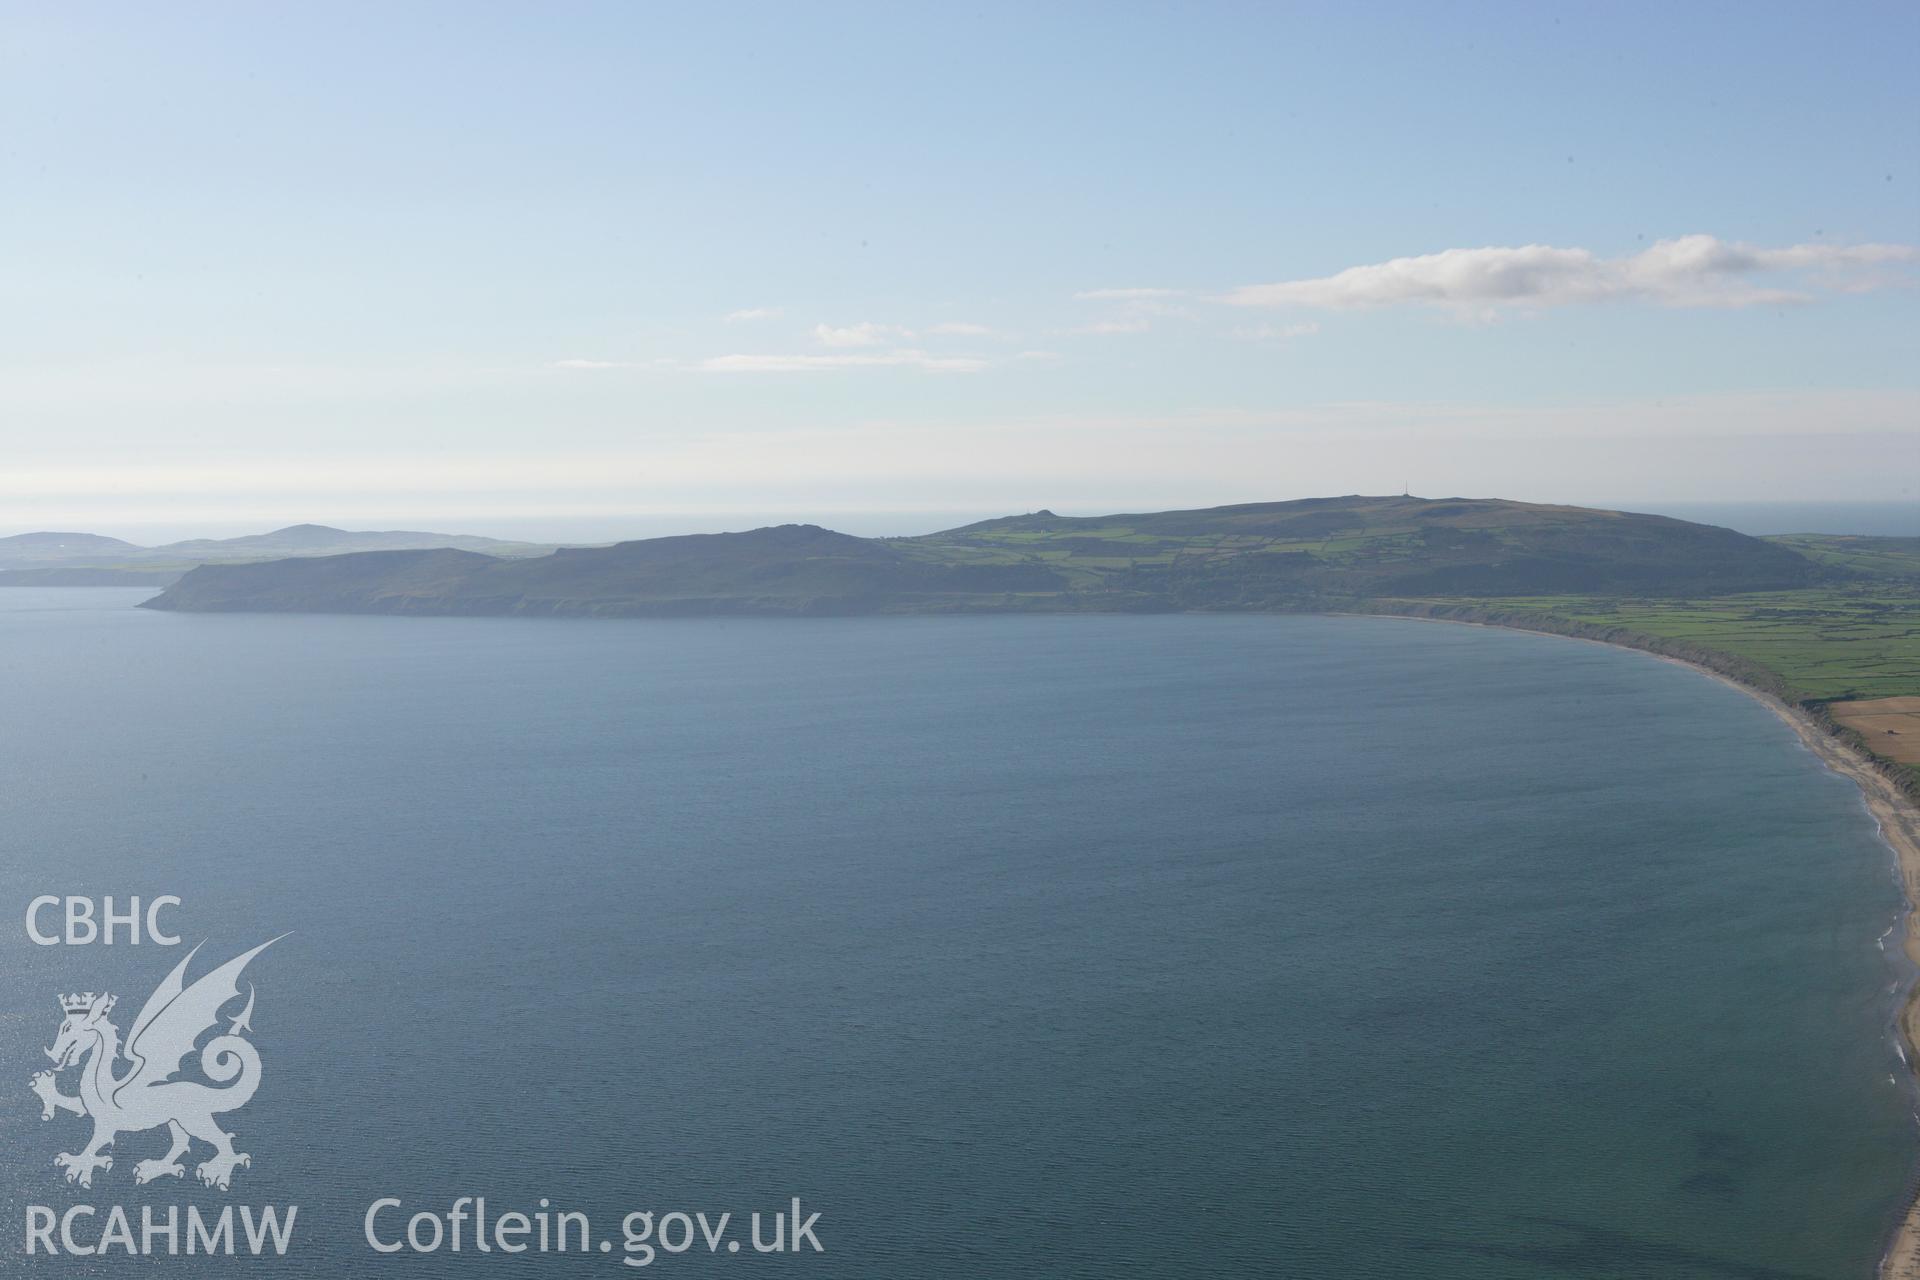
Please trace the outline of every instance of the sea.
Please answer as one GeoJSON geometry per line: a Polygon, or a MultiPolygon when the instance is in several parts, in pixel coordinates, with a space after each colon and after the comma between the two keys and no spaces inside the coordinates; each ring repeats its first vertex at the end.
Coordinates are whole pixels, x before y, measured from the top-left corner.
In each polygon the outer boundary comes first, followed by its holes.
{"type": "Polygon", "coordinates": [[[173,614],[136,610],[140,590],[16,588],[0,599],[0,1274],[627,1275],[818,1277],[1867,1280],[1916,1179],[1916,1100],[1890,1031],[1905,974],[1890,932],[1902,911],[1890,856],[1852,784],[1826,771],[1762,705],[1687,669],[1612,647],[1480,628],[1362,617],[1108,616],[624,621],[173,614]],[[185,1176],[136,1185],[133,1166],[168,1146],[164,1129],[120,1133],[89,1188],[68,1184],[53,1159],[85,1145],[89,1121],[42,1107],[31,1091],[73,992],[114,992],[120,1032],[177,965],[190,981],[267,940],[213,1029],[240,1021],[262,1064],[256,1095],[220,1120],[249,1158],[224,1192],[185,1176]],[[141,1216],[298,1208],[283,1257],[133,1258],[106,1229],[117,1206],[141,1240],[141,1216]],[[99,920],[142,899],[142,937],[67,941],[67,898],[99,920]],[[564,1212],[566,1253],[529,1244],[564,1212]]]}

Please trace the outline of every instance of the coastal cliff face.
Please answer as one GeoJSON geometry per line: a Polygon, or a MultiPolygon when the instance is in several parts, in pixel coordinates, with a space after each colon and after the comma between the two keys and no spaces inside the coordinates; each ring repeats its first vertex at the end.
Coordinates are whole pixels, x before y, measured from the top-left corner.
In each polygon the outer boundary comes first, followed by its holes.
{"type": "Polygon", "coordinates": [[[414,603],[443,598],[465,574],[484,565],[502,563],[482,554],[452,550],[376,551],[342,555],[196,567],[141,607],[156,609],[213,612],[410,612],[414,603]]]}
{"type": "Polygon", "coordinates": [[[1043,512],[981,523],[919,538],[863,539],[804,524],[737,533],[659,538],[511,560],[457,550],[387,551],[194,568],[146,607],[190,611],[275,611],[616,616],[787,615],[1009,611],[1150,611],[1315,608],[1380,596],[1484,596],[1606,591],[1662,595],[1791,589],[1841,575],[1788,548],[1726,530],[1657,516],[1491,500],[1352,497],[1080,519],[1043,512]]]}

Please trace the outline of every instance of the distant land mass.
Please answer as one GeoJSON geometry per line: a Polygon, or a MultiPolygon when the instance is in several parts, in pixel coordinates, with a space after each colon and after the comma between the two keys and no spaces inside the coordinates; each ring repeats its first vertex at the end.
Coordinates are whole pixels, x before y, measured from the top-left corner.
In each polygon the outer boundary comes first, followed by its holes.
{"type": "Polygon", "coordinates": [[[452,546],[202,566],[185,575],[145,607],[192,611],[277,611],[558,616],[838,615],[1003,611],[1146,611],[1322,608],[1377,597],[1471,597],[1590,593],[1666,596],[1785,590],[1847,578],[1856,571],[1789,545],[1667,517],[1503,500],[1353,496],[1098,517],[1062,517],[1046,511],[991,520],[921,537],[866,539],[803,524],[733,533],[666,537],[510,559],[452,546]]]}
{"type": "Polygon", "coordinates": [[[86,533],[68,532],[32,532],[0,538],[0,564],[25,563],[43,564],[49,562],[137,556],[150,550],[119,539],[86,533]]]}
{"type": "Polygon", "coordinates": [[[455,548],[497,555],[543,554],[554,549],[551,545],[515,543],[474,535],[454,535],[415,531],[351,531],[315,524],[299,524],[262,534],[220,539],[197,539],[171,543],[154,549],[157,553],[200,559],[272,556],[333,555],[359,551],[455,548]]]}
{"type": "MultiPolygon", "coordinates": [[[[454,546],[202,564],[144,604],[153,610],[625,617],[812,616],[1010,612],[1366,612],[1520,628],[1634,647],[1691,663],[1748,688],[1779,713],[1827,763],[1858,780],[1911,885],[1920,877],[1920,538],[1795,533],[1764,538],[1670,517],[1502,500],[1355,496],[1072,519],[1046,511],[985,521],[921,537],[866,539],[798,523],[735,533],[657,538],[511,558],[454,546]]],[[[1920,998],[1901,1017],[1913,1060],[1920,1061],[1920,998]]],[[[1903,1235],[1902,1256],[1920,1257],[1920,1208],[1903,1235]]],[[[1910,918],[1908,953],[1920,962],[1920,914],[1910,918]]]]}
{"type": "Polygon", "coordinates": [[[412,531],[349,531],[316,524],[299,524],[267,533],[223,539],[196,539],[150,547],[96,534],[69,532],[33,532],[0,538],[0,586],[164,585],[201,563],[336,555],[364,551],[457,548],[504,558],[552,553],[555,545],[512,542],[478,536],[412,531]]]}

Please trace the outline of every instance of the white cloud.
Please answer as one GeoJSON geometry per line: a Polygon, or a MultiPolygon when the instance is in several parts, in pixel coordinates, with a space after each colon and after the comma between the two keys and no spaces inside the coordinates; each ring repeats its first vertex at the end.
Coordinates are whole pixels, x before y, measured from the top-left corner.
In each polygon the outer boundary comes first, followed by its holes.
{"type": "Polygon", "coordinates": [[[1318,322],[1304,322],[1276,326],[1265,324],[1232,330],[1234,337],[1252,341],[1284,341],[1316,334],[1321,330],[1318,322]]]}
{"type": "Polygon", "coordinates": [[[985,325],[967,322],[946,322],[931,326],[927,331],[932,334],[962,336],[986,337],[995,336],[995,330],[985,325]]]}
{"type": "Polygon", "coordinates": [[[1188,291],[1168,288],[1104,288],[1077,292],[1073,297],[1085,301],[1134,301],[1183,296],[1188,291]]]}
{"type": "Polygon", "coordinates": [[[1060,353],[1050,350],[1035,349],[1021,351],[1015,356],[1015,360],[1034,362],[1053,362],[1062,359],[1060,353]]]}
{"type": "Polygon", "coordinates": [[[821,324],[815,325],[812,332],[816,342],[823,346],[837,348],[857,348],[882,346],[903,338],[911,338],[911,332],[898,326],[862,322],[848,326],[838,327],[821,324]]]}
{"type": "Polygon", "coordinates": [[[1190,318],[1192,313],[1186,304],[1168,300],[1184,296],[1184,291],[1158,288],[1114,288],[1079,292],[1074,296],[1079,300],[1110,303],[1105,318],[1067,331],[1077,334],[1114,335],[1148,332],[1156,318],[1190,318]]]}
{"type": "Polygon", "coordinates": [[[1349,268],[1330,276],[1239,287],[1219,300],[1238,306],[1302,306],[1349,309],[1413,303],[1472,310],[1496,306],[1546,307],[1620,300],[1645,300],[1668,306],[1738,307],[1810,301],[1812,288],[1859,290],[1888,283],[1888,277],[1871,269],[1916,260],[1920,252],[1910,246],[1882,244],[1842,245],[1802,244],[1773,250],[1723,241],[1709,235],[1690,235],[1658,242],[1638,254],[1607,258],[1586,249],[1537,245],[1456,249],[1349,268]],[[1776,277],[1774,283],[1754,283],[1754,277],[1776,277]]]}
{"type": "Polygon", "coordinates": [[[927,372],[972,373],[988,368],[988,361],[967,357],[936,357],[918,349],[896,349],[892,351],[825,355],[815,354],[732,354],[705,359],[696,366],[702,371],[725,373],[800,373],[852,368],[892,367],[912,368],[927,372]]]}
{"type": "Polygon", "coordinates": [[[724,317],[725,323],[749,323],[777,318],[782,313],[779,307],[758,307],[733,311],[724,317]]]}

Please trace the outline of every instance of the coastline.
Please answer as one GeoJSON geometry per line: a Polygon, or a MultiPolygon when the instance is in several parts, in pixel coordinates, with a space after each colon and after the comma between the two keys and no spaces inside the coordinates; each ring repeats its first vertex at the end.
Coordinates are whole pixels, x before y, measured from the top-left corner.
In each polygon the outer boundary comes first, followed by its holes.
{"type": "MultiPolygon", "coordinates": [[[[1685,667],[1757,700],[1775,714],[1828,769],[1856,783],[1882,839],[1892,851],[1907,904],[1903,919],[1904,949],[1908,959],[1920,968],[1920,808],[1868,756],[1837,736],[1807,712],[1769,691],[1743,682],[1703,664],[1617,640],[1572,635],[1514,624],[1411,614],[1377,613],[1358,616],[1394,616],[1416,621],[1487,627],[1547,635],[1628,650],[1685,667]]],[[[1879,1280],[1920,1280],[1920,1189],[1913,1189],[1909,1206],[1888,1244],[1876,1272],[1879,1280]]],[[[1897,1020],[1903,1059],[1920,1080],[1920,981],[1908,986],[1897,1020]]]]}
{"type": "MultiPolygon", "coordinates": [[[[1920,810],[1868,756],[1842,740],[1804,711],[1767,692],[1748,686],[1699,664],[1660,654],[1649,654],[1661,660],[1687,666],[1762,703],[1795,732],[1806,747],[1832,771],[1855,782],[1883,840],[1893,852],[1907,907],[1903,918],[1904,950],[1909,960],[1920,967],[1920,810]]],[[[1875,1271],[1880,1280],[1920,1280],[1920,1189],[1911,1189],[1909,1204],[1875,1271]]],[[[1920,1080],[1920,981],[1908,985],[1897,1019],[1903,1060],[1916,1078],[1920,1080]]]]}

